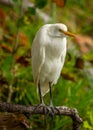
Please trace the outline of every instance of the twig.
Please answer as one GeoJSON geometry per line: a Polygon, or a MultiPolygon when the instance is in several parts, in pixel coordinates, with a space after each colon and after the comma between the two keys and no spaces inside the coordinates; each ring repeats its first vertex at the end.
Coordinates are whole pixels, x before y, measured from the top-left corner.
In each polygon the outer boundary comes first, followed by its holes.
{"type": "MultiPolygon", "coordinates": [[[[29,116],[33,114],[44,114],[43,108],[41,107],[40,107],[34,111],[34,108],[35,110],[36,106],[29,106],[21,105],[15,104],[17,105],[13,104],[7,103],[3,102],[5,103],[0,103],[0,111],[3,112],[9,112],[14,113],[15,112],[29,115],[29,116]]],[[[55,116],[56,115],[60,115],[61,114],[62,115],[71,117],[73,122],[73,130],[80,130],[81,126],[81,125],[83,122],[82,118],[80,118],[76,109],[72,109],[68,107],[62,106],[57,106],[56,108],[60,111],[58,112],[55,108],[54,111],[55,116]]]]}
{"type": "MultiPolygon", "coordinates": [[[[15,55],[18,48],[19,43],[19,39],[20,25],[20,19],[18,22],[16,35],[15,42],[13,49],[12,55],[13,57],[13,59],[10,72],[12,77],[9,87],[9,91],[7,101],[8,103],[12,101],[11,100],[13,92],[13,85],[15,77],[13,70],[14,69],[15,61],[15,55]]],[[[19,14],[19,19],[23,16],[22,5],[23,4],[21,1],[21,4],[19,6],[20,11],[19,14]]]]}

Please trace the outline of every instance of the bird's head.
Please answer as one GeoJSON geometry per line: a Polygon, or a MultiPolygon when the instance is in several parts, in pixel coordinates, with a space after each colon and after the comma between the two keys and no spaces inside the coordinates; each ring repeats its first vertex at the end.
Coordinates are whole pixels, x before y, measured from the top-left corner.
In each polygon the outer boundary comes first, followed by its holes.
{"type": "Polygon", "coordinates": [[[63,24],[59,23],[55,24],[50,24],[50,26],[48,26],[48,35],[52,37],[62,37],[60,38],[64,37],[69,36],[75,37],[75,34],[71,34],[73,33],[67,31],[67,26],[63,24]]]}

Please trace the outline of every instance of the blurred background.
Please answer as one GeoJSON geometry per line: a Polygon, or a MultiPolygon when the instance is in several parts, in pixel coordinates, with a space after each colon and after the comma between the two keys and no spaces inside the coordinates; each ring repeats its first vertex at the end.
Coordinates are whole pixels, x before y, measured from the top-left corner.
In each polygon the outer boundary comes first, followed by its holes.
{"type": "MultiPolygon", "coordinates": [[[[55,106],[62,106],[62,105],[77,109],[79,111],[79,115],[83,118],[84,122],[81,130],[93,130],[93,1],[91,0],[90,1],[84,0],[81,1],[75,0],[20,0],[0,0],[0,102],[5,102],[19,104],[30,105],[34,105],[39,103],[39,99],[36,92],[36,88],[33,81],[31,63],[31,48],[32,42],[37,31],[42,25],[49,23],[63,23],[67,25],[69,31],[77,35],[76,40],[68,37],[67,54],[64,67],[61,74],[60,78],[57,84],[53,88],[53,101],[55,106]]],[[[43,117],[38,115],[37,116],[33,116],[30,120],[32,126],[31,130],[63,130],[72,129],[72,122],[70,118],[62,116],[62,118],[56,117],[53,122],[53,124],[50,123],[49,118],[45,127],[43,121],[43,117]]],[[[49,93],[44,98],[47,106],[49,102],[49,93]]]]}

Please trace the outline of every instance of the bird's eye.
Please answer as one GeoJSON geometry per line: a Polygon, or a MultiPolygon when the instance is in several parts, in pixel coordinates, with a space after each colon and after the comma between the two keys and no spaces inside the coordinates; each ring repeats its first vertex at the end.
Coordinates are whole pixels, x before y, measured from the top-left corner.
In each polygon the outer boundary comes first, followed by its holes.
{"type": "Polygon", "coordinates": [[[61,32],[63,31],[61,29],[57,29],[61,32]]]}
{"type": "Polygon", "coordinates": [[[63,33],[66,32],[61,29],[59,29],[59,32],[63,33]]]}
{"type": "Polygon", "coordinates": [[[62,33],[64,31],[62,29],[58,29],[60,30],[58,31],[62,33]]]}

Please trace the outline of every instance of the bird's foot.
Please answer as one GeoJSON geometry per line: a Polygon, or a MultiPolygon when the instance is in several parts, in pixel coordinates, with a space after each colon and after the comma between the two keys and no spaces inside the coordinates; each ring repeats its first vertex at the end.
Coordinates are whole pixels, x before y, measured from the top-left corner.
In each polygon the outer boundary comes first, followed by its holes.
{"type": "Polygon", "coordinates": [[[33,111],[33,114],[36,110],[37,112],[37,109],[41,109],[39,108],[43,109],[43,112],[45,116],[49,113],[50,110],[48,106],[47,107],[44,103],[40,103],[42,104],[37,105],[33,111]]]}
{"type": "Polygon", "coordinates": [[[55,113],[55,111],[57,111],[59,116],[61,117],[61,114],[58,108],[57,108],[52,105],[50,105],[49,108],[49,114],[52,118],[53,119],[54,119],[55,113]]]}
{"type": "Polygon", "coordinates": [[[44,125],[46,125],[46,121],[47,117],[48,116],[50,112],[49,113],[50,110],[48,106],[47,107],[44,103],[40,103],[42,104],[37,105],[33,111],[33,113],[37,111],[39,109],[43,109],[44,117],[44,125]]]}
{"type": "Polygon", "coordinates": [[[53,105],[50,105],[49,108],[49,114],[52,118],[53,119],[55,115],[55,111],[54,113],[55,109],[53,105]]]}
{"type": "Polygon", "coordinates": [[[55,107],[55,109],[58,113],[58,114],[61,118],[61,114],[59,109],[55,107]]]}

